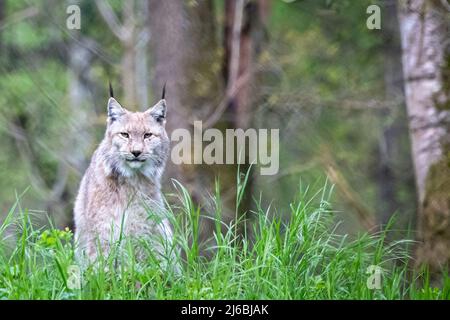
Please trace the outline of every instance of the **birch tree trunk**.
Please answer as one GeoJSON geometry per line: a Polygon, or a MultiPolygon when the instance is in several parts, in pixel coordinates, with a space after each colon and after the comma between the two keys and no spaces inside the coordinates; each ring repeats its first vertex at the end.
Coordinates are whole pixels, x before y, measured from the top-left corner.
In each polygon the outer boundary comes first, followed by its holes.
{"type": "Polygon", "coordinates": [[[448,264],[450,257],[450,103],[449,98],[450,78],[450,72],[448,48],[449,40],[448,19],[449,13],[440,0],[412,0],[399,2],[399,14],[403,55],[403,64],[405,80],[405,90],[417,189],[419,202],[418,217],[418,237],[419,243],[416,253],[418,265],[424,264],[429,265],[432,271],[437,271],[448,264]]]}
{"type": "Polygon", "coordinates": [[[88,127],[93,114],[91,110],[92,93],[88,85],[91,83],[90,76],[91,65],[93,58],[92,53],[79,40],[79,42],[73,41],[68,51],[69,65],[69,90],[70,128],[72,143],[67,146],[71,154],[71,163],[74,167],[80,173],[84,172],[88,164],[89,153],[93,144],[93,136],[88,127]]]}

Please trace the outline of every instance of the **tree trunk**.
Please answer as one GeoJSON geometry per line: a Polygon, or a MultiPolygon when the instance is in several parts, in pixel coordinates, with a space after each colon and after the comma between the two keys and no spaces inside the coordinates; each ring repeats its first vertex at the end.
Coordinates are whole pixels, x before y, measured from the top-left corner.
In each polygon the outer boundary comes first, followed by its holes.
{"type": "MultiPolygon", "coordinates": [[[[405,138],[408,134],[407,127],[404,123],[406,118],[404,103],[403,73],[401,57],[401,49],[399,23],[397,16],[397,6],[395,1],[385,3],[383,14],[383,26],[382,30],[383,42],[383,49],[385,96],[385,100],[391,103],[391,108],[382,114],[382,130],[377,148],[377,152],[376,178],[378,190],[378,211],[379,220],[382,225],[386,225],[397,210],[405,210],[399,198],[399,188],[409,188],[400,184],[407,179],[400,179],[400,176],[408,175],[408,172],[398,172],[399,163],[402,167],[410,167],[410,157],[404,157],[402,151],[405,138]]],[[[405,212],[398,211],[402,216],[405,212]]]]}
{"type": "MultiPolygon", "coordinates": [[[[252,126],[252,113],[256,100],[257,92],[255,92],[257,75],[255,69],[255,61],[262,45],[266,22],[268,17],[270,1],[266,0],[251,1],[247,2],[242,0],[231,0],[225,2],[225,17],[224,40],[225,53],[223,73],[227,89],[227,110],[223,125],[227,128],[240,128],[246,130],[252,126]]],[[[240,205],[240,212],[248,212],[252,204],[252,189],[254,183],[252,175],[249,176],[243,201],[240,205]]],[[[226,180],[230,185],[235,186],[237,165],[234,170],[229,170],[222,175],[227,175],[226,180]]],[[[248,152],[246,152],[245,164],[240,164],[239,170],[244,174],[250,169],[248,152]]],[[[239,150],[235,150],[235,160],[238,158],[239,150]]],[[[249,150],[248,142],[246,141],[246,150],[249,150]]]]}
{"type": "Polygon", "coordinates": [[[400,1],[400,11],[399,15],[403,54],[403,64],[405,79],[405,89],[413,157],[419,202],[418,217],[418,236],[419,244],[416,252],[418,265],[424,264],[429,265],[432,271],[437,271],[448,265],[450,258],[450,103],[449,99],[450,77],[450,70],[448,48],[448,13],[439,0],[412,0],[407,2],[400,1]]]}
{"type": "Polygon", "coordinates": [[[123,3],[123,12],[124,20],[123,24],[124,36],[122,40],[123,50],[123,54],[121,64],[121,68],[122,84],[124,92],[124,97],[122,101],[125,105],[135,109],[137,103],[136,92],[137,88],[136,83],[136,41],[136,21],[134,9],[135,1],[133,0],[129,0],[123,3]]]}
{"type": "Polygon", "coordinates": [[[89,163],[91,149],[94,144],[93,137],[93,132],[89,128],[93,113],[92,106],[94,101],[92,93],[91,65],[93,61],[94,55],[90,49],[94,46],[93,41],[88,38],[82,38],[77,31],[70,31],[72,34],[71,41],[68,43],[66,60],[68,64],[68,104],[67,133],[63,146],[59,152],[59,160],[56,179],[48,187],[48,194],[46,197],[46,210],[51,214],[56,226],[64,227],[66,226],[73,227],[69,194],[76,194],[76,190],[70,190],[69,180],[71,175],[75,174],[79,179],[89,163]],[[70,158],[66,156],[70,154],[70,158]]]}
{"type": "Polygon", "coordinates": [[[148,98],[149,87],[148,78],[148,42],[150,38],[150,31],[148,27],[148,16],[149,14],[147,1],[137,1],[138,11],[136,15],[140,25],[142,26],[136,40],[136,54],[135,58],[136,78],[135,80],[136,84],[136,97],[138,105],[144,110],[150,106],[148,98]]]}
{"type": "Polygon", "coordinates": [[[231,0],[225,2],[225,17],[224,44],[225,48],[224,75],[225,81],[228,86],[236,89],[234,93],[228,97],[228,108],[231,113],[230,119],[234,127],[246,129],[251,126],[252,118],[252,111],[254,100],[254,87],[255,77],[254,62],[260,50],[263,40],[263,36],[268,17],[270,0],[251,1],[242,6],[246,2],[242,0],[231,0]],[[235,10],[242,10],[242,21],[235,21],[240,16],[235,10]],[[238,23],[237,38],[233,31],[238,23]],[[236,72],[235,76],[232,74],[236,72]]]}
{"type": "MultiPolygon", "coordinates": [[[[153,79],[153,89],[155,102],[160,96],[165,82],[167,87],[166,97],[168,105],[167,130],[169,134],[175,129],[181,128],[193,131],[193,119],[202,119],[204,107],[211,98],[217,96],[219,85],[218,77],[212,66],[217,63],[217,43],[215,35],[213,6],[211,1],[202,0],[196,1],[195,5],[176,0],[159,1],[153,0],[149,2],[149,23],[151,36],[150,45],[152,49],[153,79]]],[[[201,202],[203,190],[208,184],[208,178],[205,173],[199,174],[200,166],[192,164],[173,165],[169,159],[165,177],[172,179],[176,179],[186,186],[197,203],[201,202]]]]}
{"type": "Polygon", "coordinates": [[[67,183],[70,175],[76,173],[79,179],[88,165],[91,149],[94,144],[93,139],[93,132],[89,129],[93,113],[91,109],[94,101],[90,85],[92,81],[90,76],[93,54],[89,49],[88,39],[81,39],[74,34],[74,40],[70,42],[68,50],[68,75],[69,93],[68,105],[69,115],[67,132],[68,130],[67,140],[60,152],[60,161],[58,165],[58,171],[57,180],[53,183],[51,195],[48,198],[48,210],[53,213],[57,226],[68,226],[72,227],[72,222],[71,215],[63,214],[67,212],[69,203],[68,194],[75,194],[77,190],[68,190],[70,185],[67,183]],[[71,154],[69,162],[65,159],[67,154],[71,154]]]}
{"type": "Polygon", "coordinates": [[[88,46],[83,44],[82,41],[89,41],[88,39],[71,41],[68,52],[69,68],[69,96],[70,124],[70,136],[73,141],[67,146],[70,150],[71,158],[71,163],[80,173],[84,172],[89,162],[88,158],[93,144],[93,135],[88,128],[93,114],[92,105],[93,99],[90,85],[92,82],[90,75],[93,56],[92,52],[88,48],[88,46]]]}

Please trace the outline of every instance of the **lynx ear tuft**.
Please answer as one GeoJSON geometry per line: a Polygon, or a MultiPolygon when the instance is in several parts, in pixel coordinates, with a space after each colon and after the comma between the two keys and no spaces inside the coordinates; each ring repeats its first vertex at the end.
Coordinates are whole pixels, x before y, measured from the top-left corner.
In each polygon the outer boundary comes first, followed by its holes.
{"type": "Polygon", "coordinates": [[[165,99],[161,99],[160,101],[147,111],[158,123],[160,123],[164,124],[166,119],[166,101],[165,99]]]}
{"type": "Polygon", "coordinates": [[[116,121],[119,117],[126,113],[125,109],[112,97],[108,99],[108,105],[107,109],[108,113],[108,119],[112,122],[116,121]]]}
{"type": "Polygon", "coordinates": [[[114,98],[113,88],[112,87],[111,82],[109,82],[109,93],[111,98],[114,98]]]}

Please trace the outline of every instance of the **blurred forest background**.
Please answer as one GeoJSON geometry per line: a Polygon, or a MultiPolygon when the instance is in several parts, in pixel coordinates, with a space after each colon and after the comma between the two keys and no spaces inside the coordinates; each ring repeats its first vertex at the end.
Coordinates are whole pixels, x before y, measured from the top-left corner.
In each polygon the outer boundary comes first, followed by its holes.
{"type": "MultiPolygon", "coordinates": [[[[280,128],[280,172],[273,176],[259,176],[259,170],[253,170],[243,207],[251,211],[252,197],[261,198],[281,216],[301,184],[314,192],[322,188],[326,180],[336,186],[332,203],[343,232],[378,231],[395,214],[397,237],[411,237],[421,241],[416,251],[417,259],[437,269],[448,263],[450,256],[450,83],[449,26],[450,6],[446,0],[212,0],[42,1],[20,0],[0,0],[0,210],[7,213],[16,196],[30,186],[21,204],[44,219],[47,212],[59,227],[72,226],[72,209],[79,182],[92,154],[103,135],[106,121],[107,84],[111,79],[117,99],[131,110],[145,109],[159,99],[163,85],[167,81],[168,134],[175,128],[192,128],[193,120],[203,120],[203,128],[280,128]],[[367,27],[367,8],[374,3],[381,9],[381,28],[372,30],[367,27]],[[66,21],[73,12],[66,12],[71,4],[79,5],[81,18],[80,30],[67,28],[66,21]]],[[[174,192],[168,179],[175,178],[187,185],[197,203],[204,203],[206,196],[214,191],[214,177],[220,177],[223,197],[231,212],[235,194],[236,165],[169,165],[166,172],[165,191],[174,192]]]]}

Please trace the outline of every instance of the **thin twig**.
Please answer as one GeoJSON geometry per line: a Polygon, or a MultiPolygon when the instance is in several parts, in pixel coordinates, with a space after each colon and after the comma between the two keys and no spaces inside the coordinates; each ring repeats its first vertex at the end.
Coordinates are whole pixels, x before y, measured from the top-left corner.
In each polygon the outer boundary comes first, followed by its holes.
{"type": "Polygon", "coordinates": [[[127,35],[124,28],[120,23],[118,18],[111,7],[106,1],[102,0],[96,0],[95,3],[103,19],[110,29],[113,34],[120,40],[124,43],[127,39],[127,35]]]}

